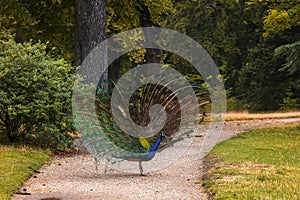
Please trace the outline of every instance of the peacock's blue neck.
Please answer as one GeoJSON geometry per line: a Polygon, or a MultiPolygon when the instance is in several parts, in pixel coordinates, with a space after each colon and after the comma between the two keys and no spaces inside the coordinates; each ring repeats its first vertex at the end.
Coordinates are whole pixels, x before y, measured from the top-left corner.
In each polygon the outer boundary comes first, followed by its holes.
{"type": "Polygon", "coordinates": [[[162,138],[162,136],[160,136],[157,140],[154,145],[150,147],[149,152],[155,152],[158,148],[161,142],[162,138]]]}
{"type": "Polygon", "coordinates": [[[161,142],[162,138],[162,136],[160,136],[157,140],[154,145],[150,147],[149,152],[146,157],[146,160],[151,160],[155,155],[156,151],[158,148],[161,142]]]}

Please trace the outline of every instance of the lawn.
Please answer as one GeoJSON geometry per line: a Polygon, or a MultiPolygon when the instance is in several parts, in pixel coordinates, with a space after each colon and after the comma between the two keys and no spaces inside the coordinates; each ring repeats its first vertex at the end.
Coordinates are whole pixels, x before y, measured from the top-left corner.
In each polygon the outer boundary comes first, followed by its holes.
{"type": "Polygon", "coordinates": [[[206,158],[207,163],[211,167],[208,171],[203,183],[209,193],[216,199],[280,199],[291,200],[300,199],[300,125],[259,129],[241,134],[231,139],[218,144],[209,154],[206,158]]]}
{"type": "Polygon", "coordinates": [[[33,171],[39,169],[41,165],[46,164],[49,160],[49,154],[45,151],[35,149],[27,147],[17,147],[2,145],[0,145],[0,200],[6,200],[10,199],[11,194],[13,194],[23,183],[27,179],[33,174],[33,171]]]}

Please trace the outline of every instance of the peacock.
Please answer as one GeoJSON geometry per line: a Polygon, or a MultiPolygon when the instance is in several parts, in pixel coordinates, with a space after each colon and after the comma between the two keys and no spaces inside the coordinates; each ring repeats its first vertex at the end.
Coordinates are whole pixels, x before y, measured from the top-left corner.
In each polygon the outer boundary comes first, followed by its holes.
{"type": "MultiPolygon", "coordinates": [[[[143,172],[142,162],[144,162],[152,160],[155,155],[155,154],[158,149],[163,138],[164,138],[167,136],[164,130],[165,129],[162,129],[160,135],[157,139],[153,145],[151,145],[147,139],[142,137],[139,137],[138,139],[139,143],[138,143],[131,148],[131,150],[135,148],[136,148],[138,153],[137,155],[131,154],[133,155],[123,155],[118,158],[126,160],[131,161],[135,161],[139,163],[139,165],[140,175],[143,176],[144,175],[143,172]]],[[[117,155],[116,158],[118,157],[117,155]]]]}
{"type": "MultiPolygon", "coordinates": [[[[115,84],[113,91],[107,92],[99,86],[97,86],[94,98],[90,99],[82,92],[76,95],[75,104],[77,110],[74,114],[75,129],[80,133],[81,137],[80,139],[85,148],[93,155],[96,161],[104,158],[112,164],[124,161],[133,161],[139,163],[139,167],[140,175],[144,175],[143,171],[142,162],[147,162],[151,160],[155,157],[156,153],[162,151],[187,137],[191,136],[192,129],[204,120],[204,116],[200,116],[199,104],[201,106],[208,102],[206,93],[200,92],[196,94],[196,99],[192,97],[190,93],[194,91],[191,87],[181,84],[182,79],[171,79],[167,79],[167,86],[160,83],[151,83],[151,81],[145,81],[140,86],[135,88],[128,102],[125,101],[124,92],[127,88],[115,84]],[[135,130],[131,124],[127,122],[128,118],[139,127],[135,130]],[[174,90],[169,89],[171,84],[181,85],[174,90]],[[150,123],[154,124],[154,127],[148,127],[150,123]],[[160,123],[161,128],[155,126],[160,123]],[[131,134],[135,131],[137,133],[131,134]],[[180,97],[179,93],[182,93],[180,97]]],[[[80,90],[85,91],[85,89],[80,90]]]]}

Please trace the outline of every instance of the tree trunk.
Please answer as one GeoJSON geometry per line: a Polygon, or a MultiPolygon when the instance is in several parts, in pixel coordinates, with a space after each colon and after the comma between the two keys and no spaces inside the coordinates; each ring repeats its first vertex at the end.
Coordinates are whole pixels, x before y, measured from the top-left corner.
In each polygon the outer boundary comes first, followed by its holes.
{"type": "MultiPolygon", "coordinates": [[[[136,6],[136,8],[139,12],[139,16],[140,24],[142,27],[158,27],[160,26],[152,21],[149,9],[143,2],[140,2],[139,5],[141,6],[136,6]]],[[[147,48],[146,51],[146,57],[147,63],[160,63],[162,58],[162,50],[158,49],[160,48],[155,49],[151,49],[147,48]]],[[[153,41],[151,40],[153,39],[151,33],[144,32],[145,39],[149,41],[153,41]]]]}
{"type": "MultiPolygon", "coordinates": [[[[80,66],[88,54],[99,44],[106,39],[106,4],[105,0],[74,0],[75,18],[75,30],[74,59],[74,63],[76,66],[80,66]]],[[[104,69],[100,69],[91,65],[92,69],[88,69],[89,73],[88,82],[92,83],[101,84],[101,87],[107,89],[107,70],[103,73],[104,69]],[[97,74],[99,74],[99,69],[102,75],[103,74],[99,83],[98,80],[97,74]]],[[[101,62],[100,66],[104,67],[106,63],[106,57],[102,57],[100,61],[101,62]]]]}
{"type": "Polygon", "coordinates": [[[120,64],[121,59],[119,58],[118,58],[112,63],[111,64],[108,69],[108,78],[110,82],[109,83],[109,88],[114,88],[114,83],[116,83],[119,78],[120,74],[120,66],[121,62],[120,64]]]}

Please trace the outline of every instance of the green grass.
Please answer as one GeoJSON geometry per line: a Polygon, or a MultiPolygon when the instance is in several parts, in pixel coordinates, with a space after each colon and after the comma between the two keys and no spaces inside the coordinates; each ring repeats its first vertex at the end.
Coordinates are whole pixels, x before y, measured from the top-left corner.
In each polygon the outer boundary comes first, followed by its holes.
{"type": "Polygon", "coordinates": [[[20,187],[25,180],[29,178],[33,171],[39,169],[41,165],[45,164],[50,160],[48,152],[39,150],[27,147],[17,147],[2,145],[0,145],[0,200],[8,200],[13,193],[20,187]]]}
{"type": "Polygon", "coordinates": [[[282,199],[291,200],[300,199],[300,127],[299,126],[270,128],[260,129],[241,134],[229,140],[219,144],[208,154],[207,161],[213,162],[213,167],[209,170],[206,178],[203,184],[207,189],[207,191],[213,195],[215,199],[282,199]]]}

